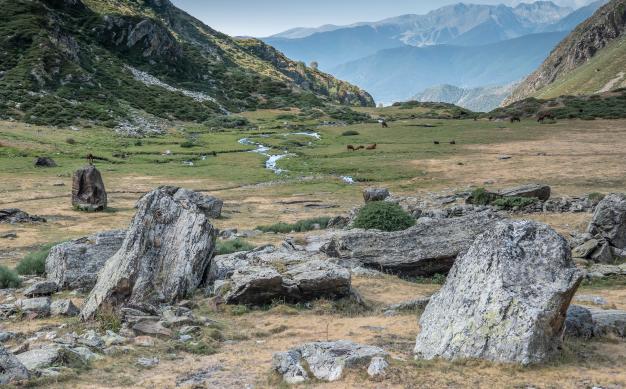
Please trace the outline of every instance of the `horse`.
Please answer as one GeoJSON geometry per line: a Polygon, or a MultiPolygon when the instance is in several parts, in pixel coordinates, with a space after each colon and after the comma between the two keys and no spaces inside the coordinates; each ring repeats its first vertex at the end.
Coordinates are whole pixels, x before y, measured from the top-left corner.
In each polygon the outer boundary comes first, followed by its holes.
{"type": "Polygon", "coordinates": [[[365,148],[368,150],[375,150],[377,148],[377,144],[373,144],[368,146],[365,148]]]}
{"type": "Polygon", "coordinates": [[[448,143],[451,145],[456,145],[456,141],[454,140],[453,140],[448,143]]]}
{"type": "Polygon", "coordinates": [[[433,142],[435,145],[439,145],[441,143],[439,141],[435,141],[433,142]]]}
{"type": "Polygon", "coordinates": [[[553,113],[549,112],[541,112],[539,113],[538,114],[538,122],[543,123],[546,119],[555,120],[555,117],[553,113]]]}
{"type": "Polygon", "coordinates": [[[520,122],[521,124],[521,118],[518,116],[514,116],[510,118],[510,122],[512,123],[516,122],[520,122]]]}

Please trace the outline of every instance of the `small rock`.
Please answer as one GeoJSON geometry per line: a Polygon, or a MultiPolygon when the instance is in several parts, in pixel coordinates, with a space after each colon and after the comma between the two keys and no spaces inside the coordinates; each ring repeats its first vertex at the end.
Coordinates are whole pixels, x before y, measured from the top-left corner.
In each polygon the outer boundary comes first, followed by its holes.
{"type": "Polygon", "coordinates": [[[588,309],[577,305],[571,305],[568,309],[565,324],[565,335],[571,337],[578,337],[587,339],[592,337],[594,333],[594,325],[591,313],[588,309]]]}
{"type": "Polygon", "coordinates": [[[40,317],[44,317],[50,314],[51,299],[48,297],[38,297],[40,298],[21,299],[16,302],[16,306],[20,308],[24,313],[28,314],[33,313],[40,317]]]}
{"type": "Polygon", "coordinates": [[[59,300],[53,301],[50,307],[51,313],[54,316],[77,316],[81,311],[75,306],[71,300],[67,299],[63,299],[59,300]]]}
{"type": "Polygon", "coordinates": [[[148,358],[142,357],[137,359],[137,364],[145,368],[150,368],[154,367],[158,365],[160,361],[157,357],[152,358],[148,358]]]}
{"type": "Polygon", "coordinates": [[[30,375],[27,369],[20,360],[10,353],[2,346],[0,346],[0,385],[6,385],[12,383],[29,379],[30,375]]]}
{"type": "Polygon", "coordinates": [[[375,378],[384,377],[386,374],[386,370],[390,364],[382,357],[374,357],[371,361],[369,366],[367,372],[370,377],[375,378]]]}
{"type": "Polygon", "coordinates": [[[127,343],[128,339],[122,336],[121,336],[110,330],[107,330],[106,335],[102,338],[106,346],[121,345],[127,343]]]}
{"type": "Polygon", "coordinates": [[[55,282],[49,281],[41,281],[33,284],[26,288],[23,293],[26,297],[30,297],[49,296],[57,292],[59,286],[55,282]]]}
{"type": "Polygon", "coordinates": [[[72,205],[80,210],[91,211],[101,211],[107,208],[107,195],[100,172],[92,164],[79,169],[74,173],[72,187],[72,205]]]}
{"type": "Polygon", "coordinates": [[[507,155],[502,155],[497,158],[500,160],[508,160],[512,158],[511,156],[507,155]]]}
{"type": "Polygon", "coordinates": [[[180,328],[178,332],[183,335],[192,334],[190,333],[195,333],[201,330],[201,327],[197,326],[184,326],[180,328]]]}
{"type": "Polygon", "coordinates": [[[8,239],[12,240],[17,238],[18,237],[16,233],[12,232],[8,232],[10,233],[6,233],[0,234],[0,239],[8,239]]]}
{"type": "Polygon", "coordinates": [[[383,201],[389,197],[390,193],[388,189],[384,188],[368,188],[363,191],[364,200],[366,203],[370,202],[383,201]]]}
{"type": "Polygon", "coordinates": [[[577,258],[587,258],[595,251],[599,244],[599,241],[595,239],[591,239],[582,244],[577,247],[572,251],[572,255],[577,258]]]}
{"type": "Polygon", "coordinates": [[[94,348],[100,349],[104,346],[104,342],[102,338],[93,330],[87,330],[78,340],[79,343],[89,347],[94,348]]]}
{"type": "Polygon", "coordinates": [[[48,346],[48,347],[37,349],[33,349],[17,355],[17,359],[31,372],[36,370],[48,368],[52,366],[67,366],[74,367],[85,366],[86,362],[79,354],[72,350],[61,346],[48,346]]]}
{"type": "Polygon", "coordinates": [[[149,336],[138,336],[134,338],[134,344],[141,347],[154,347],[155,345],[155,339],[149,336]]]}
{"type": "Polygon", "coordinates": [[[576,295],[574,299],[575,301],[585,303],[590,303],[596,305],[608,305],[608,303],[604,298],[600,296],[586,295],[576,295]]]}
{"type": "Polygon", "coordinates": [[[91,361],[96,360],[104,358],[103,357],[93,352],[87,347],[79,346],[80,347],[75,347],[71,349],[71,350],[79,355],[86,361],[91,361]]]}
{"type": "Polygon", "coordinates": [[[15,338],[16,334],[12,332],[8,332],[0,331],[0,343],[3,343],[14,338],[15,338]]]}
{"type": "Polygon", "coordinates": [[[132,327],[135,331],[141,334],[148,335],[155,335],[168,337],[172,337],[172,331],[169,329],[163,326],[161,322],[145,320],[137,323],[132,327]]]}
{"type": "Polygon", "coordinates": [[[52,158],[48,157],[37,157],[35,161],[34,162],[34,166],[37,167],[57,167],[56,163],[52,158]]]}

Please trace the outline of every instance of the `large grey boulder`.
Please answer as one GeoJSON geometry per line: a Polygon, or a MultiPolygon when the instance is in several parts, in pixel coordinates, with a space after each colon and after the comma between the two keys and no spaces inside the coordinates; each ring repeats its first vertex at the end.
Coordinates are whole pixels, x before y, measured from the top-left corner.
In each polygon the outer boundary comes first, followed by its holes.
{"type": "Polygon", "coordinates": [[[45,223],[46,219],[45,218],[29,214],[16,208],[10,208],[8,209],[0,209],[0,224],[4,223],[6,224],[29,223],[45,223]]]}
{"type": "Polygon", "coordinates": [[[107,208],[107,195],[102,177],[99,171],[93,165],[89,165],[77,170],[73,175],[72,188],[72,205],[78,209],[88,211],[101,211],[107,208]]]}
{"type": "Polygon", "coordinates": [[[598,236],[605,239],[612,246],[621,249],[626,248],[626,195],[622,194],[609,194],[598,204],[588,228],[588,232],[593,236],[598,236]]]}
{"type": "Polygon", "coordinates": [[[551,190],[550,186],[546,185],[538,184],[529,184],[511,188],[505,189],[498,192],[499,195],[505,197],[519,197],[536,198],[542,201],[546,201],[550,199],[551,194],[551,190]]]}
{"type": "Polygon", "coordinates": [[[99,271],[103,268],[106,261],[114,255],[120,248],[126,236],[126,230],[115,230],[111,231],[101,232],[91,236],[73,240],[52,247],[49,253],[45,264],[47,279],[56,283],[62,289],[89,291],[95,285],[99,271]]]}
{"type": "Polygon", "coordinates": [[[576,305],[571,305],[567,311],[565,326],[565,335],[569,337],[590,338],[594,335],[594,325],[591,312],[587,308],[576,305]]]}
{"type": "Polygon", "coordinates": [[[626,337],[626,311],[614,310],[590,309],[590,310],[594,325],[594,336],[600,337],[610,335],[616,335],[622,337],[626,337]]]}
{"type": "Polygon", "coordinates": [[[33,298],[23,299],[17,300],[15,305],[23,312],[29,314],[35,314],[41,317],[48,316],[50,313],[51,299],[48,297],[39,297],[33,298]]]}
{"type": "Polygon", "coordinates": [[[439,357],[452,360],[468,358],[477,358],[500,362],[512,362],[526,365],[545,361],[557,353],[561,343],[568,306],[582,279],[582,274],[575,268],[567,241],[548,226],[530,221],[501,221],[476,239],[467,253],[456,261],[442,289],[432,297],[420,320],[421,331],[417,337],[415,351],[417,357],[430,360],[439,357]]]}
{"type": "Polygon", "coordinates": [[[388,198],[390,194],[389,190],[385,188],[368,188],[363,191],[364,202],[368,203],[369,202],[382,201],[388,198]]]}
{"type": "Polygon", "coordinates": [[[4,347],[0,345],[0,385],[6,385],[15,382],[29,379],[30,375],[27,369],[14,355],[7,351],[4,347]]]}
{"type": "Polygon", "coordinates": [[[75,306],[71,300],[67,299],[60,299],[62,300],[57,300],[51,303],[50,307],[50,311],[52,316],[77,316],[81,311],[75,306]]]}
{"type": "Polygon", "coordinates": [[[99,274],[97,282],[86,300],[81,313],[83,319],[91,319],[101,306],[105,305],[118,309],[126,305],[141,306],[145,304],[156,305],[163,303],[173,303],[194,291],[203,282],[215,248],[216,231],[210,221],[211,210],[205,209],[202,196],[194,192],[176,187],[160,187],[147,194],[138,201],[136,214],[132,221],[120,250],[106,262],[105,266],[99,274]]]}
{"type": "Polygon", "coordinates": [[[86,362],[80,354],[67,347],[56,345],[49,345],[44,347],[36,349],[32,349],[17,355],[16,356],[19,361],[27,368],[29,372],[33,372],[53,366],[84,367],[86,362]]]}
{"type": "Polygon", "coordinates": [[[288,351],[274,354],[272,364],[274,370],[283,376],[284,381],[290,384],[294,384],[304,382],[310,378],[302,363],[305,362],[312,375],[317,379],[327,381],[338,381],[342,376],[344,369],[362,366],[373,373],[380,373],[383,359],[388,355],[383,349],[373,346],[357,344],[350,341],[341,340],[334,342],[319,342],[303,344],[288,351]]]}
{"type": "Polygon", "coordinates": [[[384,232],[373,230],[353,230],[336,234],[321,250],[330,256],[335,257],[347,262],[352,266],[363,266],[407,276],[429,276],[439,273],[448,273],[458,255],[467,250],[478,235],[491,228],[501,217],[489,210],[455,218],[437,219],[423,218],[418,220],[415,226],[403,231],[395,232],[384,232]]]}

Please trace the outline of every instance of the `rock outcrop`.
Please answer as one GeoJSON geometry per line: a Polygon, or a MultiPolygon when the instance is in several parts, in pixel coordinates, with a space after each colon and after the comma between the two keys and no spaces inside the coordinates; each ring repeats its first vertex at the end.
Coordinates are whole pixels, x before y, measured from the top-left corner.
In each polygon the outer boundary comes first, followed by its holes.
{"type": "Polygon", "coordinates": [[[74,173],[72,184],[72,205],[78,209],[88,211],[101,211],[107,208],[107,195],[102,177],[100,173],[95,166],[90,165],[79,169],[74,173]]]}
{"type": "Polygon", "coordinates": [[[626,248],[626,195],[622,194],[609,194],[598,204],[588,228],[588,233],[594,236],[598,236],[606,240],[612,246],[621,249],[626,248]]]}
{"type": "Polygon", "coordinates": [[[408,276],[429,276],[439,273],[447,273],[459,254],[467,250],[478,235],[491,228],[501,217],[491,211],[487,211],[454,218],[440,219],[420,218],[414,227],[398,232],[389,232],[353,230],[338,234],[322,247],[322,251],[331,256],[346,262],[352,266],[363,266],[408,276]]]}
{"type": "Polygon", "coordinates": [[[35,161],[34,162],[34,166],[37,167],[57,167],[56,163],[52,158],[48,157],[37,157],[35,161]]]}
{"type": "Polygon", "coordinates": [[[385,360],[387,353],[379,347],[357,344],[349,341],[342,340],[334,342],[319,342],[305,344],[294,348],[286,352],[274,353],[272,364],[274,370],[283,376],[285,382],[291,384],[302,383],[310,378],[303,364],[304,362],[315,379],[327,381],[338,381],[342,376],[344,369],[362,366],[376,376],[381,375],[381,369],[384,370],[385,360]]]}
{"type": "Polygon", "coordinates": [[[19,209],[13,208],[8,209],[0,209],[0,224],[4,223],[7,224],[30,223],[42,223],[46,222],[46,219],[42,217],[31,215],[19,209]]]}
{"type": "Polygon", "coordinates": [[[142,197],[137,204],[137,212],[132,221],[120,250],[108,260],[100,273],[96,284],[87,298],[81,313],[82,319],[91,319],[102,305],[117,309],[126,305],[138,305],[166,303],[172,303],[192,292],[201,284],[204,279],[215,248],[216,231],[210,221],[210,212],[204,209],[202,196],[189,190],[173,187],[160,187],[142,197]]]}
{"type": "Polygon", "coordinates": [[[566,328],[566,335],[573,337],[587,338],[613,336],[626,337],[626,311],[589,308],[576,305],[571,305],[567,311],[566,328]]]}
{"type": "Polygon", "coordinates": [[[5,385],[16,382],[26,380],[30,378],[30,374],[27,369],[14,355],[7,351],[4,347],[0,345],[0,385],[5,385]]]}
{"type": "Polygon", "coordinates": [[[364,201],[367,203],[377,201],[382,201],[388,198],[390,194],[389,190],[385,188],[366,188],[363,192],[364,201]]]}
{"type": "Polygon", "coordinates": [[[45,267],[48,280],[55,282],[62,289],[89,291],[95,285],[99,271],[103,268],[106,261],[114,255],[120,248],[126,236],[126,230],[115,230],[97,233],[91,236],[73,240],[52,247],[46,259],[45,267]]]}
{"type": "Polygon", "coordinates": [[[452,360],[468,358],[477,358],[500,362],[519,363],[525,365],[546,361],[557,353],[560,347],[568,306],[582,279],[582,275],[574,266],[566,240],[546,225],[529,221],[502,221],[476,239],[467,253],[456,261],[443,288],[431,298],[420,320],[421,331],[417,337],[415,351],[417,358],[430,359],[439,357],[452,360]]]}

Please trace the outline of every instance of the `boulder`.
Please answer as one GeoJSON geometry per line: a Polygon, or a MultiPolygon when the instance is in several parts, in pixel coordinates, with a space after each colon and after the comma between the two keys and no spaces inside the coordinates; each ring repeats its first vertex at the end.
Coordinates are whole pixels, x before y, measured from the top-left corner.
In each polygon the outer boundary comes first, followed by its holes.
{"type": "Polygon", "coordinates": [[[73,174],[72,189],[72,205],[78,209],[88,211],[101,211],[107,208],[107,195],[100,172],[92,164],[79,169],[73,174]]]}
{"type": "Polygon", "coordinates": [[[173,332],[169,329],[163,326],[161,322],[148,320],[144,320],[137,323],[131,328],[135,331],[141,335],[158,336],[171,337],[173,332]]]}
{"type": "Polygon", "coordinates": [[[546,225],[530,221],[501,221],[476,239],[468,251],[456,261],[442,289],[432,297],[420,319],[421,332],[417,336],[415,351],[417,358],[430,360],[439,357],[452,360],[475,358],[507,363],[519,363],[525,365],[546,361],[557,353],[561,343],[568,306],[582,279],[582,274],[577,269],[571,258],[571,252],[566,240],[546,225]]]}
{"type": "Polygon", "coordinates": [[[37,167],[57,167],[56,163],[52,158],[48,157],[37,157],[34,162],[34,166],[37,167]]]}
{"type": "Polygon", "coordinates": [[[26,288],[23,293],[25,297],[49,296],[57,292],[58,286],[56,282],[52,281],[41,281],[33,284],[26,288]]]}
{"type": "Polygon", "coordinates": [[[551,190],[550,186],[538,184],[530,184],[521,186],[502,190],[498,192],[499,195],[505,197],[519,197],[536,198],[542,201],[546,201],[550,199],[551,194],[551,190]]]}
{"type": "Polygon", "coordinates": [[[7,224],[30,223],[45,223],[46,219],[42,217],[31,215],[19,209],[13,208],[8,209],[0,209],[0,224],[4,223],[7,224]]]}
{"type": "Polygon", "coordinates": [[[21,353],[16,356],[19,361],[27,368],[29,372],[32,372],[54,366],[82,367],[86,366],[86,362],[80,354],[66,347],[55,345],[51,345],[43,348],[34,349],[21,353]]]}
{"type": "Polygon", "coordinates": [[[572,254],[575,258],[589,258],[596,249],[600,243],[597,239],[591,239],[573,249],[572,254]]]}
{"type": "Polygon", "coordinates": [[[626,311],[616,310],[590,309],[590,311],[593,321],[594,327],[594,336],[603,337],[601,336],[616,335],[622,337],[626,337],[626,311]]]}
{"type": "Polygon", "coordinates": [[[29,314],[35,314],[38,316],[49,316],[50,312],[51,301],[49,297],[39,297],[37,298],[23,299],[16,301],[16,306],[23,312],[29,314]]]}
{"type": "Polygon", "coordinates": [[[103,268],[106,261],[120,249],[126,235],[126,230],[115,230],[98,233],[94,235],[62,243],[53,247],[49,253],[45,264],[47,279],[56,283],[62,289],[89,291],[95,285],[99,271],[103,268]]]}
{"type": "Polygon", "coordinates": [[[583,338],[587,339],[592,337],[594,333],[594,325],[591,313],[587,308],[576,305],[572,305],[568,308],[565,323],[565,335],[569,337],[583,338]]]}
{"type": "Polygon", "coordinates": [[[603,263],[610,264],[614,262],[613,250],[607,241],[595,249],[590,256],[591,260],[597,263],[603,263]]]}
{"type": "Polygon", "coordinates": [[[53,302],[50,306],[51,315],[56,316],[77,316],[81,311],[73,304],[71,300],[67,299],[62,299],[53,302]]]}
{"type": "Polygon", "coordinates": [[[307,369],[317,379],[327,381],[335,381],[340,379],[345,368],[350,368],[362,366],[376,374],[385,369],[380,360],[387,357],[387,353],[379,347],[357,344],[350,341],[341,340],[334,342],[322,342],[308,343],[294,348],[286,352],[274,353],[272,364],[273,369],[283,376],[284,381],[290,384],[302,383],[310,378],[302,362],[306,362],[307,369]]]}
{"type": "Polygon", "coordinates": [[[594,213],[588,228],[588,232],[592,235],[602,237],[612,246],[621,249],[626,248],[626,195],[622,194],[609,194],[603,200],[599,202],[594,213]]]}
{"type": "Polygon", "coordinates": [[[415,226],[403,231],[395,232],[384,232],[372,230],[352,230],[336,235],[320,249],[330,256],[338,258],[349,263],[352,267],[363,266],[407,276],[431,276],[438,273],[447,273],[459,254],[467,250],[478,235],[491,228],[501,217],[489,210],[455,218],[437,219],[423,218],[418,220],[415,226]]]}
{"type": "Polygon", "coordinates": [[[367,202],[383,201],[389,197],[390,193],[388,189],[384,188],[368,188],[363,191],[364,202],[369,203],[367,202]]]}
{"type": "Polygon", "coordinates": [[[0,345],[0,385],[6,385],[12,383],[29,379],[30,375],[26,367],[14,355],[7,351],[4,347],[0,345]]]}
{"type": "Polygon", "coordinates": [[[145,195],[138,201],[137,210],[120,250],[108,260],[100,273],[96,284],[87,298],[81,313],[82,319],[91,319],[102,305],[118,309],[126,305],[141,306],[145,304],[156,305],[163,303],[174,303],[194,291],[204,281],[215,247],[216,231],[210,222],[211,211],[206,209],[202,196],[192,191],[175,187],[160,187],[145,195]]]}

